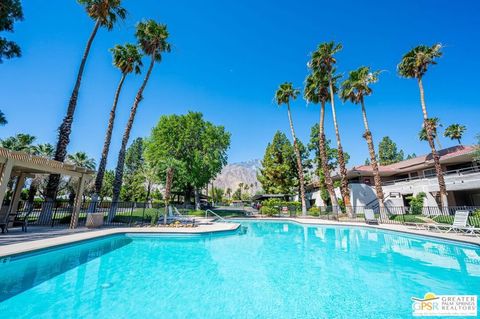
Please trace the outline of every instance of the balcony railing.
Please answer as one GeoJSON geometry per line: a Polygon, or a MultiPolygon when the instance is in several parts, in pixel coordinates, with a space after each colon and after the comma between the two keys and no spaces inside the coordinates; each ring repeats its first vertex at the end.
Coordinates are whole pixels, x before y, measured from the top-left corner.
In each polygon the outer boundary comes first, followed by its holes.
{"type": "MultiPolygon", "coordinates": [[[[476,166],[472,166],[472,167],[463,168],[461,169],[444,171],[444,177],[459,176],[464,176],[477,173],[480,173],[480,168],[476,166]]],[[[382,182],[383,187],[384,186],[393,185],[399,183],[412,181],[419,180],[424,180],[436,178],[436,174],[431,176],[421,176],[405,178],[401,179],[397,179],[389,181],[382,182]]]]}

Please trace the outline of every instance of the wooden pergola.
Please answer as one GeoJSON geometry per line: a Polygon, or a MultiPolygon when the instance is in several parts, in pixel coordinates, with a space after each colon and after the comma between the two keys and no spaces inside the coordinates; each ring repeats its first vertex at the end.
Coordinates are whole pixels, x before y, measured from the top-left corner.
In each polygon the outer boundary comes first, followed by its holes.
{"type": "Polygon", "coordinates": [[[93,176],[95,172],[85,168],[33,155],[23,152],[12,151],[0,147],[0,197],[1,209],[8,209],[10,214],[15,214],[19,204],[21,192],[25,184],[26,179],[32,177],[36,174],[56,174],[65,175],[78,178],[79,182],[76,191],[76,195],[70,224],[70,228],[76,228],[78,223],[78,219],[85,186],[93,176]],[[3,202],[5,197],[9,182],[13,178],[17,178],[12,193],[12,199],[9,206],[3,208],[3,202]]]}

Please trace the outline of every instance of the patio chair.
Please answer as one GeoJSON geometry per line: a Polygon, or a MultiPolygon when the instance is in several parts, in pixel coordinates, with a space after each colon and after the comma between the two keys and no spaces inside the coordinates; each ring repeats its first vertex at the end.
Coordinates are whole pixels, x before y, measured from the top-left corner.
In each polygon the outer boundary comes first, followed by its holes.
{"type": "MultiPolygon", "coordinates": [[[[179,222],[183,224],[187,224],[191,223],[191,224],[195,225],[195,219],[184,216],[175,208],[171,206],[168,207],[167,220],[167,224],[170,223],[178,221],[179,222]]],[[[160,217],[158,222],[159,224],[163,223],[163,217],[160,217]]]]}
{"type": "Polygon", "coordinates": [[[375,218],[373,209],[366,209],[364,210],[365,222],[368,224],[378,225],[379,224],[377,219],[375,218]]]}
{"type": "Polygon", "coordinates": [[[452,225],[436,223],[425,224],[424,227],[429,230],[435,230],[440,232],[444,232],[448,233],[452,231],[457,232],[470,232],[474,229],[472,226],[468,226],[468,221],[469,211],[463,210],[459,210],[455,212],[454,219],[452,225]]]}

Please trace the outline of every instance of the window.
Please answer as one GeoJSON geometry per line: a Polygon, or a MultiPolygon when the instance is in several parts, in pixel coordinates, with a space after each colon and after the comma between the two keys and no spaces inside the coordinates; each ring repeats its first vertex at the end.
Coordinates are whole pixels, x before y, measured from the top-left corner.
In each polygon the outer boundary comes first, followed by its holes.
{"type": "Polygon", "coordinates": [[[426,169],[428,170],[424,170],[423,173],[424,177],[427,178],[436,176],[436,170],[434,169],[426,169]]]}

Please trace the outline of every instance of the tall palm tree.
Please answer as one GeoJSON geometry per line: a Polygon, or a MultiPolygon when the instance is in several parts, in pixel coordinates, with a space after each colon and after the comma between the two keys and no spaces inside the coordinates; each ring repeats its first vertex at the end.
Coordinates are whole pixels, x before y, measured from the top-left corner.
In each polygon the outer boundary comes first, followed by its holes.
{"type": "Polygon", "coordinates": [[[335,74],[335,68],[336,60],[335,55],[342,49],[342,45],[331,41],[319,45],[317,50],[312,55],[311,61],[308,66],[315,72],[325,72],[328,78],[329,84],[330,102],[331,104],[333,121],[337,143],[338,160],[341,178],[341,185],[340,189],[342,194],[343,202],[346,207],[348,215],[352,216],[349,185],[348,184],[345,157],[342,144],[336,115],[335,102],[335,92],[334,87],[338,78],[335,74]]]}
{"type": "MultiPolygon", "coordinates": [[[[78,0],[79,3],[84,6],[87,13],[95,22],[94,27],[87,42],[82,58],[72,93],[69,102],[66,115],[63,120],[58,130],[58,139],[54,159],[63,162],[67,154],[67,147],[70,141],[71,128],[77,103],[81,82],[85,66],[90,50],[91,46],[99,28],[104,27],[108,30],[112,30],[118,19],[123,20],[126,16],[126,10],[121,7],[121,0],[78,0]]],[[[53,200],[59,184],[60,178],[59,174],[50,175],[46,192],[47,199],[53,200]]]]}
{"type": "Polygon", "coordinates": [[[462,144],[461,142],[461,138],[462,138],[465,131],[466,131],[466,127],[465,125],[457,124],[452,124],[446,128],[444,134],[444,136],[449,138],[452,140],[457,140],[460,145],[462,144]]]}
{"type": "Polygon", "coordinates": [[[364,137],[366,140],[369,151],[371,167],[373,171],[376,194],[379,203],[380,211],[383,215],[384,209],[384,196],[378,166],[377,159],[372,134],[369,127],[364,100],[365,96],[368,96],[372,94],[372,90],[370,85],[377,82],[380,71],[370,71],[370,68],[363,66],[356,70],[350,72],[348,77],[342,84],[340,94],[340,98],[345,102],[347,100],[355,104],[361,104],[362,113],[365,130],[364,137]]]}
{"type": "Polygon", "coordinates": [[[281,84],[275,94],[276,103],[280,106],[283,104],[287,105],[287,112],[295,151],[297,163],[297,167],[299,179],[300,196],[302,208],[302,215],[306,216],[307,212],[305,194],[304,175],[302,161],[299,148],[298,143],[295,132],[290,107],[290,101],[296,99],[300,92],[298,89],[293,88],[292,83],[286,82],[281,84]]]}
{"type": "Polygon", "coordinates": [[[338,202],[335,194],[333,182],[331,176],[330,168],[328,164],[328,158],[326,146],[325,127],[324,123],[326,102],[330,100],[328,75],[324,72],[313,72],[307,77],[305,82],[304,97],[307,102],[316,104],[320,103],[319,136],[319,149],[321,165],[321,170],[323,174],[325,183],[331,202],[333,210],[337,212],[338,206],[338,202]]]}
{"type": "Polygon", "coordinates": [[[423,83],[423,77],[427,71],[429,66],[437,64],[435,60],[441,56],[442,44],[436,44],[432,46],[421,45],[414,48],[405,54],[398,66],[398,72],[400,76],[407,78],[413,78],[417,79],[420,95],[420,100],[422,109],[424,126],[427,133],[427,138],[431,151],[435,166],[439,187],[441,203],[444,207],[448,206],[447,192],[444,178],[439,156],[436,150],[433,135],[434,128],[429,120],[425,99],[423,83]]]}
{"type": "Polygon", "coordinates": [[[99,193],[100,194],[103,182],[112,135],[116,113],[117,104],[126,76],[131,73],[139,74],[142,66],[142,55],[139,51],[137,46],[132,44],[124,44],[124,46],[120,45],[115,46],[111,51],[113,55],[113,63],[121,72],[121,77],[115,92],[113,104],[111,110],[103,148],[98,170],[95,181],[95,189],[93,197],[94,203],[97,199],[99,193]]]}
{"type": "MultiPolygon", "coordinates": [[[[138,91],[131,109],[130,115],[123,135],[121,147],[119,152],[113,189],[113,197],[112,201],[115,203],[118,201],[123,178],[124,167],[126,148],[128,142],[138,106],[143,97],[143,93],[152,72],[154,66],[156,62],[160,62],[162,58],[162,53],[170,52],[170,45],[167,41],[169,35],[166,24],[160,24],[153,20],[146,20],[148,21],[138,23],[136,34],[140,47],[144,54],[151,57],[151,61],[149,67],[142,84],[138,91]]],[[[116,209],[115,205],[112,205],[109,216],[109,220],[113,219],[116,209]]]]}

